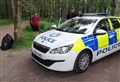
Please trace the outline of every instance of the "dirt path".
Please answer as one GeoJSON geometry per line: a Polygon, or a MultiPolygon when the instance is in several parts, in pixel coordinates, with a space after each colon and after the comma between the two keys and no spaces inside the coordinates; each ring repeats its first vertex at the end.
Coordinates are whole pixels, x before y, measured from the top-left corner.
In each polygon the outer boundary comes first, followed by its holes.
{"type": "MultiPolygon", "coordinates": [[[[1,44],[2,38],[8,33],[12,35],[13,37],[14,29],[14,25],[12,24],[8,25],[6,25],[0,26],[0,46],[1,44]]],[[[24,21],[23,23],[22,21],[21,28],[25,28],[28,24],[29,26],[29,22],[28,21],[24,21]]]]}

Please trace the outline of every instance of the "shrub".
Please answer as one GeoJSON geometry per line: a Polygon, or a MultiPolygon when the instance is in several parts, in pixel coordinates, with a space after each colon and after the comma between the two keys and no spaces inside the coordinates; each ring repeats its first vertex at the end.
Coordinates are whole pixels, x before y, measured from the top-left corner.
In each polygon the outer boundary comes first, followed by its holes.
{"type": "Polygon", "coordinates": [[[53,24],[56,24],[54,23],[45,21],[41,21],[40,27],[40,31],[43,32],[47,31],[51,29],[53,28],[51,28],[53,24]]]}

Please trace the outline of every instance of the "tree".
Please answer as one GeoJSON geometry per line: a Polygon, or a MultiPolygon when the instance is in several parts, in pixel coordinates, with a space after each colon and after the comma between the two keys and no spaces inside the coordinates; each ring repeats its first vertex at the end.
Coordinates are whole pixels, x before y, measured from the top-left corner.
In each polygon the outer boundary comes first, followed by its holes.
{"type": "Polygon", "coordinates": [[[14,38],[16,44],[18,42],[21,41],[22,33],[21,25],[22,15],[22,0],[11,0],[12,7],[14,20],[15,20],[14,27],[14,38]]]}
{"type": "Polygon", "coordinates": [[[12,16],[14,20],[15,18],[15,7],[14,3],[15,5],[14,0],[11,0],[11,4],[12,10],[12,16]]]}
{"type": "MultiPolygon", "coordinates": [[[[104,12],[109,13],[112,15],[116,15],[120,16],[120,9],[119,4],[120,6],[120,0],[22,0],[22,13],[23,13],[22,17],[27,17],[34,13],[35,12],[37,12],[40,16],[44,18],[44,17],[47,18],[59,18],[61,15],[63,19],[64,18],[65,18],[67,13],[68,13],[69,8],[71,7],[75,7],[76,11],[80,13],[106,13],[104,12]]],[[[0,18],[3,19],[7,19],[12,17],[11,9],[12,11],[13,9],[13,13],[15,9],[14,9],[12,5],[13,5],[13,2],[12,1],[17,1],[19,0],[0,0],[0,18]],[[9,4],[10,2],[11,1],[11,4],[9,4]]],[[[14,16],[14,13],[13,14],[14,16]]]]}
{"type": "Polygon", "coordinates": [[[110,14],[114,16],[115,14],[116,2],[115,4],[116,0],[111,0],[111,5],[110,3],[111,10],[110,14]]]}

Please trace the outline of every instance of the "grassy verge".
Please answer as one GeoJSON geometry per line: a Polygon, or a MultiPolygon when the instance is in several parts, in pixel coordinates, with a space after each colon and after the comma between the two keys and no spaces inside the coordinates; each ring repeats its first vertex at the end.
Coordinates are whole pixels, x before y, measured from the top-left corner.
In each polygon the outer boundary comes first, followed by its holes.
{"type": "MultiPolygon", "coordinates": [[[[43,22],[49,23],[53,22],[57,24],[59,21],[59,19],[51,18],[42,18],[40,19],[42,23],[43,22]]],[[[10,19],[0,19],[0,26],[3,25],[13,24],[14,22],[14,20],[10,19]]],[[[24,21],[29,20],[29,17],[27,17],[22,20],[24,21]]],[[[64,21],[63,19],[62,21],[64,21]]]]}
{"type": "Polygon", "coordinates": [[[18,43],[13,45],[13,50],[19,50],[30,47],[34,38],[34,34],[33,34],[32,30],[24,29],[23,33],[23,37],[20,39],[22,39],[21,42],[18,43]]]}
{"type": "MultiPolygon", "coordinates": [[[[23,37],[20,39],[22,39],[21,42],[18,43],[13,45],[13,50],[22,50],[22,49],[31,47],[32,43],[34,39],[34,34],[30,26],[27,26],[23,31],[23,37]]],[[[40,33],[50,30],[52,25],[55,24],[53,22],[41,21],[41,25],[39,33],[40,31],[40,33]]]]}
{"type": "Polygon", "coordinates": [[[3,19],[1,20],[0,21],[0,25],[6,25],[14,23],[14,21],[10,19],[3,19]]]}

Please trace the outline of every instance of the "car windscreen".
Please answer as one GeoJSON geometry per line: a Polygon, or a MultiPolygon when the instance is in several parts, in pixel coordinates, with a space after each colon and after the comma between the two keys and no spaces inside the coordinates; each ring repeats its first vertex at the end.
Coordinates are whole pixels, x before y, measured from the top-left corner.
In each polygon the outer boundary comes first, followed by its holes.
{"type": "Polygon", "coordinates": [[[93,26],[97,20],[97,19],[81,18],[73,18],[75,19],[71,19],[66,21],[57,27],[57,31],[58,30],[66,32],[77,33],[82,33],[83,34],[88,32],[93,26]]]}

